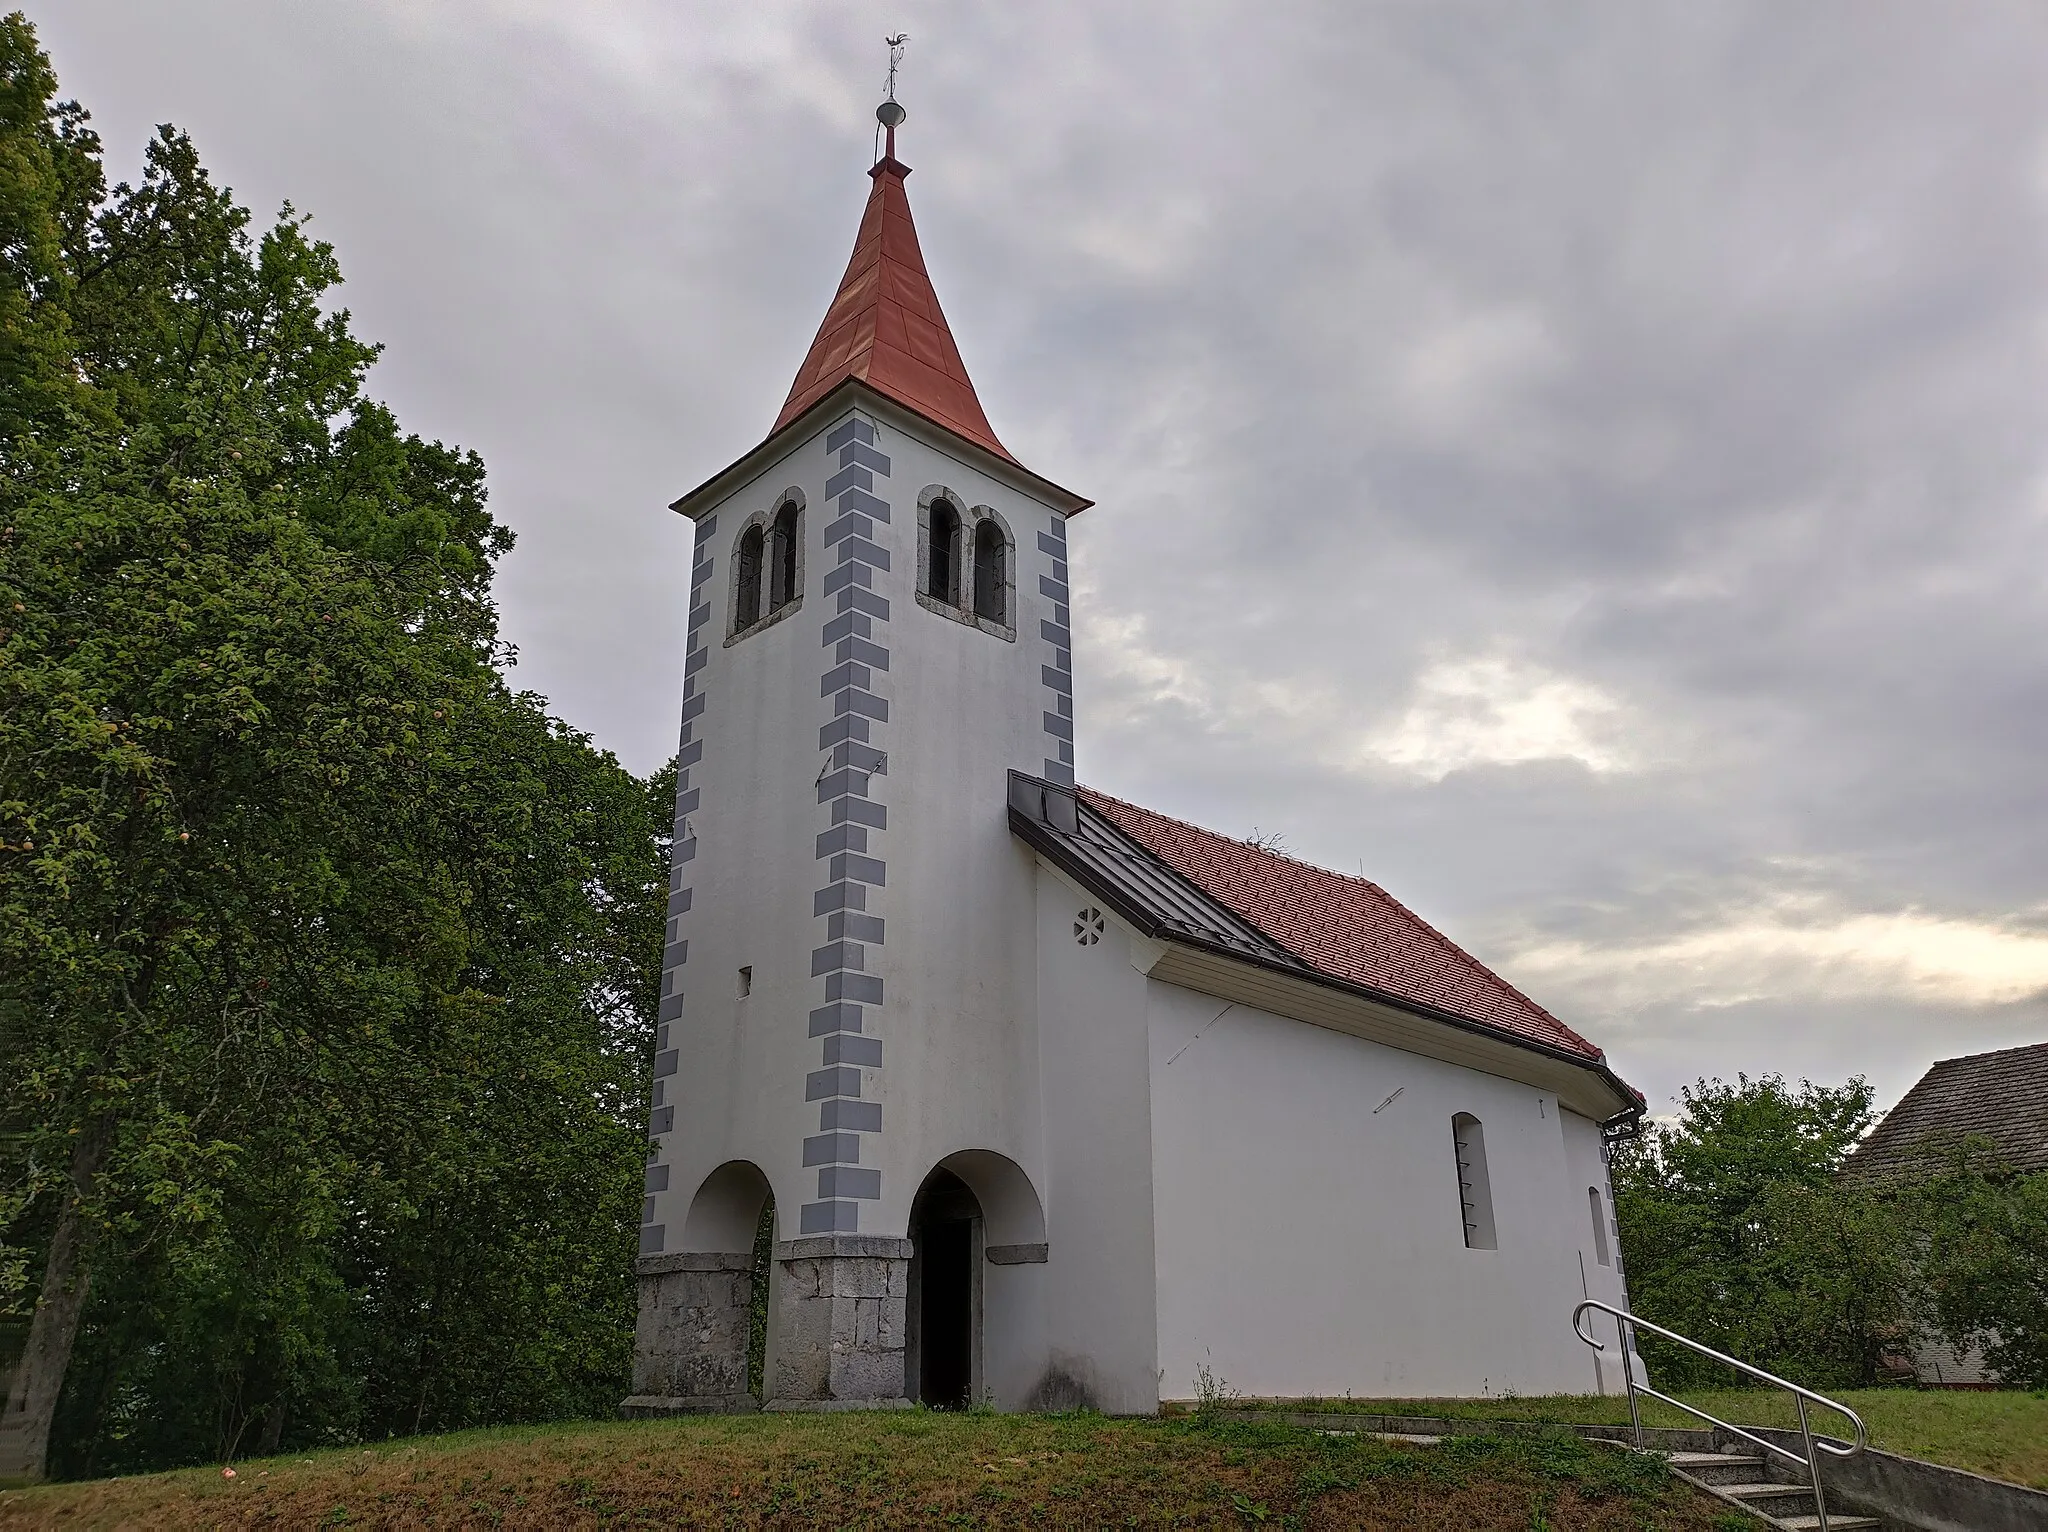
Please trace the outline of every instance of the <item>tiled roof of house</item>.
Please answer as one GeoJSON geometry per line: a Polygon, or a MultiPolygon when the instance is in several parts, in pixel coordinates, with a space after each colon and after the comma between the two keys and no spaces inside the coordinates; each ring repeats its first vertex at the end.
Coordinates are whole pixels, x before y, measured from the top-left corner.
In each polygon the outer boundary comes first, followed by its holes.
{"type": "Polygon", "coordinates": [[[1079,797],[1173,870],[1307,964],[1328,975],[1594,1061],[1603,1059],[1602,1052],[1371,882],[1304,863],[1082,787],[1079,797]]]}
{"type": "Polygon", "coordinates": [[[1884,1176],[1914,1169],[1932,1146],[1976,1134],[1992,1141],[2012,1168],[2024,1172],[2048,1170],[2048,1042],[1940,1061],[1934,1064],[1857,1148],[1843,1168],[1846,1175],[1884,1176]]]}
{"type": "Polygon", "coordinates": [[[910,169],[892,157],[879,161],[870,173],[874,182],[842,283],[797,374],[771,436],[848,379],[858,379],[908,409],[1008,461],[1015,461],[993,433],[965,367],[925,267],[903,182],[910,169]]]}

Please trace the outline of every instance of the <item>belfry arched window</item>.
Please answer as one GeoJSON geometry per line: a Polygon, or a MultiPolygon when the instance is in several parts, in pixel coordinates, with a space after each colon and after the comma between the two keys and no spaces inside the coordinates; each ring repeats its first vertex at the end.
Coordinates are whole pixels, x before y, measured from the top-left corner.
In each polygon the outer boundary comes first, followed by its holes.
{"type": "Polygon", "coordinates": [[[796,612],[802,604],[804,580],[803,492],[792,485],[767,504],[773,508],[755,511],[738,531],[733,547],[727,644],[731,644],[796,612]]]}
{"type": "Polygon", "coordinates": [[[959,510],[949,500],[939,499],[930,505],[925,594],[941,604],[951,607],[960,606],[961,518],[959,510]]]}
{"type": "Polygon", "coordinates": [[[935,483],[924,488],[918,496],[918,560],[915,601],[927,611],[1006,642],[1015,642],[1018,617],[1018,543],[1004,516],[985,503],[967,508],[967,502],[953,489],[935,483]]]}
{"type": "Polygon", "coordinates": [[[973,545],[973,609],[976,616],[998,623],[1007,623],[1006,596],[1008,582],[1008,549],[1002,526],[992,517],[985,517],[976,524],[973,545]]]}
{"type": "Polygon", "coordinates": [[[799,595],[799,553],[801,533],[801,509],[793,502],[784,502],[775,516],[771,539],[769,573],[769,612],[780,610],[799,595]]]}
{"type": "Polygon", "coordinates": [[[743,533],[738,544],[734,622],[735,629],[744,629],[759,621],[762,614],[762,581],[765,537],[760,525],[751,525],[743,533]]]}

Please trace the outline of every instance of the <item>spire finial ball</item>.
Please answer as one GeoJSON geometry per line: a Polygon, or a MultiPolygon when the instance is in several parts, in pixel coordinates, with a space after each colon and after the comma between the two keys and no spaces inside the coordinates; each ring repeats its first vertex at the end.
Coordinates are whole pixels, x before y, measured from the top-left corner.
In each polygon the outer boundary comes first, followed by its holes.
{"type": "Polygon", "coordinates": [[[907,116],[907,112],[899,103],[892,99],[887,99],[876,108],[876,119],[884,127],[892,130],[903,123],[907,116]]]}

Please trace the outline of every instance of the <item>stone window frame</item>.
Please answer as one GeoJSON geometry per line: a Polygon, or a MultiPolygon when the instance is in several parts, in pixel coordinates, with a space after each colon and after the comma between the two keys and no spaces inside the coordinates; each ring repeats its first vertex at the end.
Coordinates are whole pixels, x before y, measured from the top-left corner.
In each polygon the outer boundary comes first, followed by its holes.
{"type": "Polygon", "coordinates": [[[755,512],[737,527],[731,539],[728,580],[728,632],[723,645],[727,648],[797,613],[804,603],[806,580],[806,497],[801,489],[792,485],[771,498],[766,508],[755,512]],[[785,506],[794,506],[797,512],[795,547],[796,567],[791,598],[780,607],[764,611],[755,621],[743,627],[732,626],[740,609],[740,545],[750,529],[759,528],[763,539],[763,555],[760,573],[764,609],[772,591],[773,569],[774,521],[785,506]]]}
{"type": "Polygon", "coordinates": [[[1018,554],[1014,531],[1003,514],[986,504],[970,505],[966,497],[945,485],[931,484],[920,491],[917,500],[917,565],[914,594],[919,606],[955,622],[1012,643],[1016,642],[1018,554]],[[957,573],[957,586],[963,603],[956,607],[928,595],[932,506],[939,500],[947,501],[960,517],[961,566],[957,573]],[[992,522],[1003,536],[1005,555],[1004,610],[1007,621],[1001,622],[977,615],[973,608],[974,578],[974,546],[978,529],[985,522],[992,522]]]}

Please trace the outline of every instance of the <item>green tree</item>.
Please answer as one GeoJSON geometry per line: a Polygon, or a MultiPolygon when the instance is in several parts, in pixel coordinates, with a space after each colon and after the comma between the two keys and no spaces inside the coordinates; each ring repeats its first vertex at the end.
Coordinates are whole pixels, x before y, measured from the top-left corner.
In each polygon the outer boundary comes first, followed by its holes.
{"type": "Polygon", "coordinates": [[[1923,1188],[1929,1212],[1922,1269],[1928,1323],[1959,1348],[1981,1348],[1989,1367],[2008,1384],[2037,1389],[2048,1388],[2048,1172],[2016,1175],[1988,1141],[1975,1139],[1948,1146],[1923,1188]]]}
{"type": "Polygon", "coordinates": [[[615,1392],[630,1344],[632,1240],[644,1148],[640,1117],[661,931],[666,804],[504,680],[489,579],[511,536],[488,515],[478,458],[407,434],[362,388],[376,353],[329,302],[339,266],[290,210],[260,237],[175,130],[157,134],[140,185],[106,188],[84,111],[55,101],[56,82],[25,20],[0,20],[0,975],[0,1299],[30,1312],[25,1350],[0,1427],[0,1476],[41,1474],[56,1425],[63,1466],[150,1466],[275,1443],[591,1409],[615,1392]]]}
{"type": "MultiPolygon", "coordinates": [[[[1873,1120],[1870,1087],[1859,1077],[1838,1088],[1738,1076],[1737,1082],[1703,1081],[1681,1092],[1679,1117],[1615,1152],[1612,1174],[1632,1306],[1642,1315],[1725,1352],[1806,1383],[1865,1384],[1879,1380],[1885,1358],[1906,1343],[1912,1331],[1912,1250],[1919,1204],[1909,1193],[1838,1184],[1835,1171],[1873,1120]]],[[[1646,1357],[1663,1377],[1679,1380],[1726,1381],[1725,1369],[1645,1338],[1646,1357]]]]}

